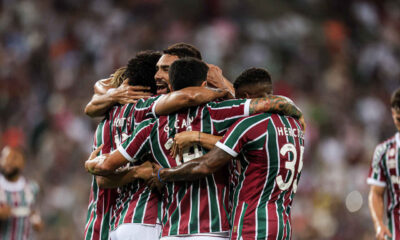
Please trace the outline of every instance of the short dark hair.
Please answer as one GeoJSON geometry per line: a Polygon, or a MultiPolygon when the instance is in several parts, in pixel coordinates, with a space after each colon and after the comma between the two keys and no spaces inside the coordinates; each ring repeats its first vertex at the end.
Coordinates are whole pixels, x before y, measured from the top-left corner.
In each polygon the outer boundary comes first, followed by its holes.
{"type": "Polygon", "coordinates": [[[157,89],[156,83],[154,77],[156,73],[156,64],[161,56],[161,53],[157,51],[147,50],[146,51],[142,51],[136,54],[136,56],[130,60],[129,60],[126,71],[126,77],[129,78],[129,84],[136,86],[140,85],[141,86],[146,86],[150,87],[150,92],[156,95],[157,89]]]}
{"type": "Polygon", "coordinates": [[[400,110],[400,88],[398,88],[398,89],[394,91],[391,97],[391,107],[397,111],[398,110],[400,110]]]}
{"type": "Polygon", "coordinates": [[[257,83],[263,83],[272,84],[271,78],[269,72],[266,70],[262,68],[249,68],[242,72],[236,79],[234,83],[234,86],[235,90],[236,90],[241,87],[249,85],[253,85],[257,83]]]}
{"type": "Polygon", "coordinates": [[[191,57],[179,59],[172,63],[169,69],[169,76],[171,85],[173,90],[179,90],[191,86],[200,86],[206,79],[208,71],[208,66],[202,61],[198,59],[191,57]]]}
{"type": "Polygon", "coordinates": [[[178,58],[191,57],[196,58],[200,60],[202,60],[202,57],[200,52],[197,48],[192,45],[185,43],[177,43],[168,47],[167,49],[163,50],[163,54],[174,55],[180,57],[178,58]]]}

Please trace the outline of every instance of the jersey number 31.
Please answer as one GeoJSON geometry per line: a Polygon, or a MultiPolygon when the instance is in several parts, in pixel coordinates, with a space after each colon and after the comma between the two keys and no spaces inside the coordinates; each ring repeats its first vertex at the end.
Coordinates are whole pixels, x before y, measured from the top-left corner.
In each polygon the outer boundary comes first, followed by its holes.
{"type": "MultiPolygon", "coordinates": [[[[286,161],[285,163],[285,167],[289,172],[290,170],[290,178],[285,182],[283,179],[282,175],[277,176],[276,178],[276,182],[279,188],[283,191],[288,189],[292,184],[293,182],[293,190],[296,194],[298,182],[297,184],[297,179],[294,179],[295,173],[295,168],[297,161],[297,150],[295,146],[291,143],[287,143],[280,149],[280,153],[283,157],[287,154],[292,153],[294,157],[295,158],[291,161],[286,161]]],[[[300,160],[298,168],[298,172],[299,174],[302,169],[303,165],[303,159],[304,147],[300,145],[300,160]]]]}

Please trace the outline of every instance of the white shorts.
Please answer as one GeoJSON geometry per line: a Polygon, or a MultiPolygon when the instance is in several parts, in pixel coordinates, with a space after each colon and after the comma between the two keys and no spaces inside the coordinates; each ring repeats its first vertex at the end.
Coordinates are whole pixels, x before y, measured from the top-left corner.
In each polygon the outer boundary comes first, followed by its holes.
{"type": "Polygon", "coordinates": [[[160,224],[152,225],[148,225],[133,223],[125,223],[119,226],[118,227],[118,228],[111,232],[110,233],[110,240],[158,240],[160,236],[161,230],[161,226],[160,224]]]}
{"type": "Polygon", "coordinates": [[[205,235],[201,236],[202,235],[192,236],[194,235],[190,236],[190,235],[188,236],[182,236],[164,237],[160,238],[160,240],[226,240],[230,238],[228,237],[222,236],[208,235],[210,236],[205,235]]]}

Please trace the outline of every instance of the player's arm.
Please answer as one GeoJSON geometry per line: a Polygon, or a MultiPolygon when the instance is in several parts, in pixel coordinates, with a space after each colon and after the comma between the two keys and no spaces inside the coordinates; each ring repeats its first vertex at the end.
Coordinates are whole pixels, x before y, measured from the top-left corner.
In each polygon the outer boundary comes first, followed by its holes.
{"type": "Polygon", "coordinates": [[[199,158],[186,162],[183,164],[173,168],[164,168],[159,171],[160,167],[155,165],[153,175],[158,177],[158,172],[162,181],[162,182],[173,181],[190,181],[202,178],[210,174],[215,173],[219,169],[226,164],[231,160],[232,156],[227,153],[223,150],[219,148],[213,148],[211,151],[199,158]]]}
{"type": "Polygon", "coordinates": [[[104,189],[121,187],[139,178],[142,178],[143,180],[147,180],[151,175],[153,171],[152,165],[150,161],[146,161],[146,162],[139,166],[130,167],[120,172],[106,176],[96,176],[96,181],[99,187],[104,189]]]}
{"type": "Polygon", "coordinates": [[[288,98],[283,96],[272,95],[264,98],[260,98],[252,99],[250,103],[249,112],[250,116],[252,114],[268,112],[271,113],[276,113],[293,117],[299,119],[303,127],[303,130],[305,130],[305,122],[301,111],[293,102],[293,101],[288,98]]]}
{"type": "Polygon", "coordinates": [[[97,156],[101,149],[102,149],[103,145],[101,145],[101,146],[92,152],[89,158],[85,163],[85,167],[88,172],[94,175],[108,176],[114,173],[116,169],[128,163],[128,161],[118,150],[114,151],[110,154],[106,154],[98,156],[97,156]]]}
{"type": "Polygon", "coordinates": [[[384,236],[392,237],[391,233],[388,228],[387,228],[383,222],[384,208],[384,197],[385,187],[373,185],[371,185],[368,201],[369,201],[369,206],[374,225],[376,233],[376,238],[379,240],[384,240],[387,238],[384,236]]]}
{"type": "Polygon", "coordinates": [[[168,94],[161,96],[156,105],[154,110],[157,115],[167,115],[171,113],[175,112],[184,108],[201,105],[207,103],[216,99],[224,97],[228,92],[223,90],[218,89],[214,89],[203,87],[189,87],[180,90],[172,92],[168,94]]]}
{"type": "Polygon", "coordinates": [[[177,133],[174,137],[174,142],[172,146],[171,154],[174,158],[177,154],[181,154],[183,149],[192,145],[197,144],[208,150],[211,150],[215,145],[222,137],[223,136],[216,136],[198,131],[183,131],[185,132],[177,133]]]}
{"type": "Polygon", "coordinates": [[[146,98],[152,95],[149,91],[148,93],[149,87],[141,86],[130,86],[127,78],[119,87],[113,88],[109,83],[111,79],[100,80],[95,84],[94,89],[95,93],[92,98],[85,108],[85,112],[88,116],[93,117],[103,116],[111,107],[117,103],[123,104],[132,103],[136,102],[139,99],[146,98]]]}

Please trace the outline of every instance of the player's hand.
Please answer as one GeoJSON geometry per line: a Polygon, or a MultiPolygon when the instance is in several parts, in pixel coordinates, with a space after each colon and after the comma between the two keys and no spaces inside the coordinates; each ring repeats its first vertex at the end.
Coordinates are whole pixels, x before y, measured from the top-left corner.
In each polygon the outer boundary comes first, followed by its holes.
{"type": "Polygon", "coordinates": [[[386,240],[386,236],[390,238],[392,237],[392,235],[390,231],[386,226],[382,224],[383,225],[378,226],[376,235],[376,239],[379,240],[386,240]]]}
{"type": "Polygon", "coordinates": [[[44,226],[43,221],[41,219],[40,215],[36,213],[35,213],[30,216],[30,221],[32,224],[33,229],[37,232],[41,232],[43,230],[44,226]]]}
{"type": "Polygon", "coordinates": [[[151,87],[141,86],[133,86],[129,85],[129,79],[127,79],[117,88],[111,89],[109,90],[109,94],[111,95],[113,100],[121,104],[136,103],[139,99],[151,97],[149,96],[153,95],[149,92],[150,88],[151,87]]]}
{"type": "Polygon", "coordinates": [[[1,205],[0,208],[0,220],[6,220],[11,217],[11,207],[7,205],[1,205]]]}
{"type": "Polygon", "coordinates": [[[162,190],[164,186],[164,183],[161,183],[158,178],[158,172],[161,167],[161,166],[155,163],[152,163],[153,172],[151,178],[147,181],[147,185],[153,190],[157,190],[160,193],[162,193],[162,190]]]}
{"type": "Polygon", "coordinates": [[[305,121],[304,116],[301,116],[299,119],[299,121],[302,126],[303,132],[307,131],[306,130],[306,125],[305,121]]]}
{"type": "Polygon", "coordinates": [[[103,148],[104,144],[101,144],[98,148],[93,151],[89,157],[88,161],[89,160],[92,160],[97,157],[97,156],[101,150],[103,148]]]}
{"type": "Polygon", "coordinates": [[[219,67],[212,64],[208,64],[209,69],[207,75],[206,82],[207,80],[207,86],[210,87],[218,88],[223,89],[225,88],[224,83],[224,79],[222,74],[222,70],[219,67]]]}
{"type": "Polygon", "coordinates": [[[153,171],[153,167],[150,161],[147,161],[145,162],[139,166],[134,167],[135,169],[135,178],[139,178],[144,180],[147,182],[152,176],[153,171]]]}
{"type": "Polygon", "coordinates": [[[194,143],[198,141],[199,132],[197,131],[184,131],[186,132],[177,133],[174,138],[174,140],[170,154],[174,159],[178,153],[182,158],[182,152],[185,148],[190,146],[194,143]]]}

